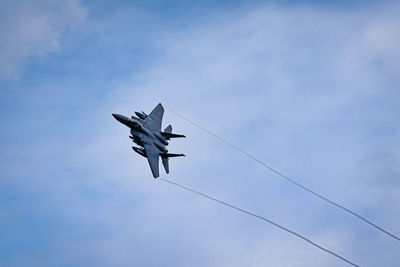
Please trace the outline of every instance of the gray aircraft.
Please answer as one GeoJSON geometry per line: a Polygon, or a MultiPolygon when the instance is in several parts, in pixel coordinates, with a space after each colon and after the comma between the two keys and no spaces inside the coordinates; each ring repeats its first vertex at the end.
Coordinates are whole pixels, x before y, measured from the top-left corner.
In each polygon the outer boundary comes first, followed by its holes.
{"type": "Polygon", "coordinates": [[[143,112],[134,112],[138,117],[131,116],[131,119],[119,114],[112,114],[114,118],[123,124],[129,127],[131,135],[129,138],[140,147],[132,147],[133,150],[140,155],[148,159],[149,164],[154,178],[159,177],[159,157],[161,157],[164,168],[167,174],[169,173],[169,158],[172,157],[186,156],[183,154],[175,154],[169,153],[167,148],[168,142],[171,138],[177,138],[186,137],[183,135],[172,133],[172,126],[170,125],[161,132],[162,121],[164,109],[160,102],[149,115],[143,112]]]}

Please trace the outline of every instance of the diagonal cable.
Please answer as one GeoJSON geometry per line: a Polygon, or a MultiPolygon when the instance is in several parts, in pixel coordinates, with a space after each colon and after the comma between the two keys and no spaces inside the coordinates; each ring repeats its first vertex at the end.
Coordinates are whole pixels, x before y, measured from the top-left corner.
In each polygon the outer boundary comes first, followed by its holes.
{"type": "Polygon", "coordinates": [[[358,218],[377,229],[382,232],[399,241],[400,241],[399,237],[384,229],[371,221],[351,210],[337,203],[318,193],[299,183],[278,171],[271,167],[254,156],[241,148],[229,142],[223,138],[210,131],[198,124],[192,121],[172,110],[168,109],[170,111],[181,118],[188,122],[207,133],[213,136],[228,145],[254,160],[264,167],[295,185],[300,188],[329,203],[337,207],[358,218]]]}
{"type": "Polygon", "coordinates": [[[254,217],[273,225],[297,237],[302,239],[310,244],[315,247],[332,255],[349,264],[353,266],[360,266],[330,250],[323,247],[322,246],[299,234],[264,217],[256,214],[235,206],[226,202],[222,201],[210,196],[195,190],[179,184],[168,180],[166,179],[160,178],[159,180],[163,181],[176,186],[183,189],[194,193],[206,198],[223,205],[236,210],[243,213],[254,217]]]}

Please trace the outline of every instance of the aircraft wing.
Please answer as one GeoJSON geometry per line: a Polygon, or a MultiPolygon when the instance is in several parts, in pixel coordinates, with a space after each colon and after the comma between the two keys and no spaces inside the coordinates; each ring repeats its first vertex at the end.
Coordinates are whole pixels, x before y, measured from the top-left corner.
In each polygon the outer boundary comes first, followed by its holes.
{"type": "Polygon", "coordinates": [[[145,151],[147,156],[148,162],[150,166],[154,179],[155,178],[159,177],[159,156],[160,152],[159,151],[155,146],[154,144],[146,144],[145,142],[144,147],[145,151]]]}
{"type": "Polygon", "coordinates": [[[149,129],[155,132],[161,132],[161,127],[164,110],[164,109],[160,102],[154,109],[147,117],[145,120],[149,129]]]}

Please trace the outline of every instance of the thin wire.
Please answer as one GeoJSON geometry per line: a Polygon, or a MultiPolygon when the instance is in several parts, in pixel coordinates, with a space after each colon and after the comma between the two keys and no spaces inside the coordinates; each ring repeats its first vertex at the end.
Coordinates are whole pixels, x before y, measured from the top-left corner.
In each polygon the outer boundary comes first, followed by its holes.
{"type": "Polygon", "coordinates": [[[247,152],[239,147],[229,142],[223,138],[210,131],[198,124],[192,121],[172,110],[168,109],[170,111],[181,118],[202,130],[213,136],[228,145],[249,157],[254,160],[260,164],[264,167],[295,185],[310,193],[319,198],[337,207],[362,220],[377,229],[395,239],[400,242],[400,238],[384,229],[371,221],[349,209],[337,203],[299,183],[278,171],[274,169],[251,154],[247,152]]]}
{"type": "Polygon", "coordinates": [[[287,232],[300,238],[323,251],[324,251],[332,255],[353,266],[360,266],[343,257],[330,250],[327,249],[305,237],[291,230],[272,221],[266,218],[248,211],[240,208],[233,205],[220,200],[195,190],[179,184],[166,179],[160,178],[159,180],[163,181],[181,188],[199,195],[209,199],[213,201],[231,208],[243,213],[254,217],[264,221],[277,227],[287,232]]]}

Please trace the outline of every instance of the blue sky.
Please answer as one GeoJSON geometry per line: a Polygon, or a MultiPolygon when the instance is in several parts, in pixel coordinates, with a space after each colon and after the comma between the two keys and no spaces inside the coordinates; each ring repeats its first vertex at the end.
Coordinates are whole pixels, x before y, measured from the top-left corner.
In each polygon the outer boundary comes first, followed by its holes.
{"type": "MultiPolygon", "coordinates": [[[[131,150],[128,130],[114,120],[110,113],[132,114],[136,110],[150,111],[159,102],[223,136],[294,179],[357,212],[399,235],[400,181],[400,77],[400,32],[399,5],[393,1],[269,1],[206,1],[198,3],[187,1],[119,1],[43,1],[0,2],[0,102],[2,126],[0,132],[0,265],[7,266],[265,266],[346,266],[342,262],[273,227],[153,179],[145,160],[131,150]]],[[[188,154],[184,159],[172,159],[168,179],[187,185],[280,223],[363,266],[396,266],[400,259],[398,243],[380,232],[289,184],[252,161],[174,115],[166,110],[164,125],[172,124],[176,132],[186,134],[188,139],[171,142],[170,151],[188,154]]]]}

